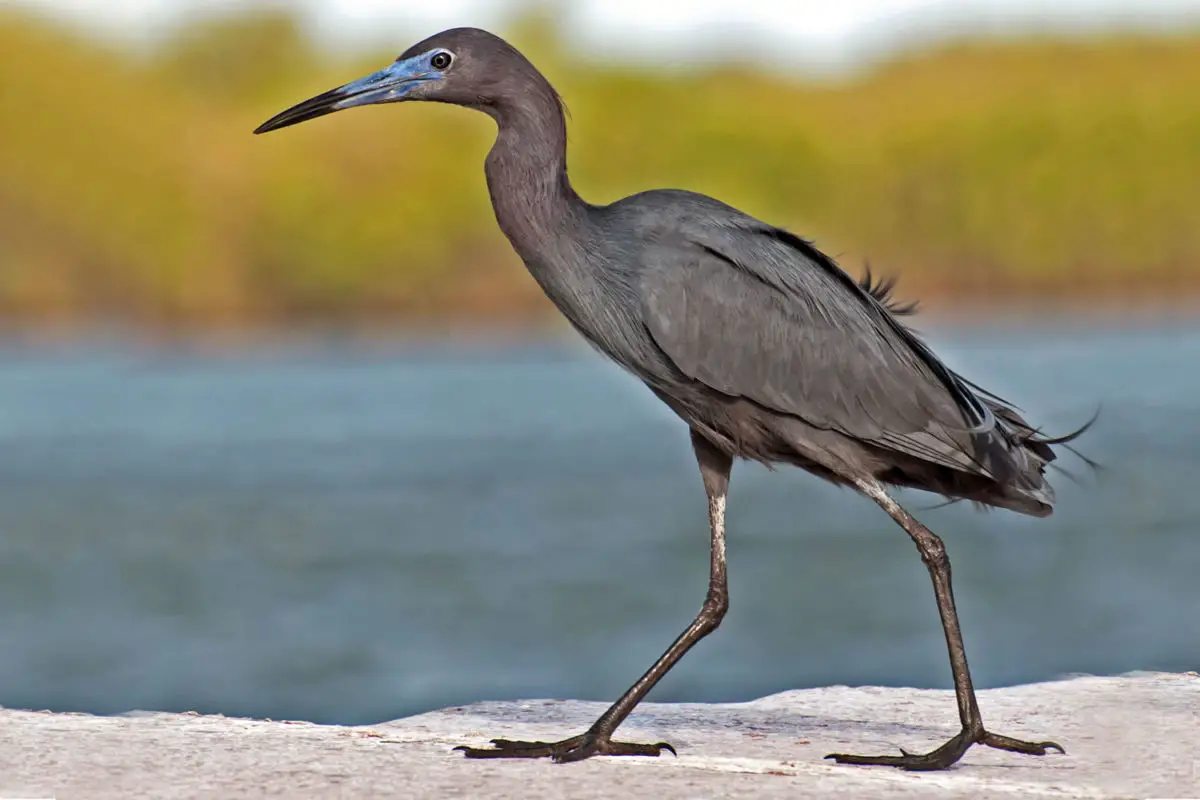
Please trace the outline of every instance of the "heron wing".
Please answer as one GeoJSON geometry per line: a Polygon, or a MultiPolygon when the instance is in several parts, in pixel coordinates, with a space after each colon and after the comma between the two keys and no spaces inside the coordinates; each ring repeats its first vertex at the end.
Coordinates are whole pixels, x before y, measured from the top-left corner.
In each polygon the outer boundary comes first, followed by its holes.
{"type": "Polygon", "coordinates": [[[705,225],[683,230],[683,237],[661,241],[647,256],[641,280],[644,320],[656,344],[685,375],[727,395],[746,398],[777,412],[795,416],[816,427],[833,430],[947,466],[977,472],[989,472],[972,454],[971,434],[995,425],[993,416],[968,387],[864,289],[812,245],[780,229],[705,225]]]}

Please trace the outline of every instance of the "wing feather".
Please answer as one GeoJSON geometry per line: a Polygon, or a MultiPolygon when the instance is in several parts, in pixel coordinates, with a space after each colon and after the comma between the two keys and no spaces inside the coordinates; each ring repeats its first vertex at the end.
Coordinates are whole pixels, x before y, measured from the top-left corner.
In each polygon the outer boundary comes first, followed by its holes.
{"type": "Polygon", "coordinates": [[[829,429],[949,467],[987,473],[972,452],[971,437],[996,424],[989,409],[911,333],[897,322],[878,299],[811,246],[783,231],[727,225],[684,228],[682,238],[665,239],[647,253],[640,286],[646,325],[656,343],[684,374],[726,395],[744,397],[770,409],[798,417],[814,427],[829,429]]]}

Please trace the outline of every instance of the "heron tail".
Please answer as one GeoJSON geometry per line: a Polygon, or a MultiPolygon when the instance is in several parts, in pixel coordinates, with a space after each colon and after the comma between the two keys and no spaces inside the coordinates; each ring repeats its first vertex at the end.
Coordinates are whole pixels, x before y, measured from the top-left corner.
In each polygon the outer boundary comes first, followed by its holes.
{"type": "Polygon", "coordinates": [[[1070,443],[1087,431],[1097,419],[1098,413],[1076,430],[1063,436],[1049,438],[1034,428],[1013,408],[994,398],[984,397],[983,401],[996,417],[997,425],[993,431],[979,435],[979,449],[984,455],[984,463],[995,479],[990,485],[965,495],[965,499],[1034,516],[1050,516],[1055,498],[1054,490],[1046,478],[1046,470],[1058,457],[1057,448],[1064,448],[1076,455],[1093,469],[1098,465],[1074,449],[1070,443]]]}

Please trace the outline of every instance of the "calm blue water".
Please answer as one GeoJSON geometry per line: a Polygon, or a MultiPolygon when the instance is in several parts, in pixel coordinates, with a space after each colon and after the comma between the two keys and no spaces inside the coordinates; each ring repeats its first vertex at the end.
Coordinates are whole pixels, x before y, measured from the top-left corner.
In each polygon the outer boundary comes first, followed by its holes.
{"type": "MultiPolygon", "coordinates": [[[[486,698],[569,697],[610,700],[626,688],[690,620],[704,594],[707,566],[705,502],[684,429],[644,388],[588,351],[568,345],[438,348],[400,342],[372,348],[316,344],[222,356],[116,347],[0,348],[0,705],[105,712],[137,708],[212,712],[357,723],[486,698]]],[[[971,663],[982,686],[1046,679],[1067,673],[1200,668],[1200,328],[1031,330],[1014,328],[934,330],[931,341],[955,367],[1022,406],[1051,430],[1069,430],[1103,404],[1101,421],[1081,445],[1109,468],[1097,477],[1068,459],[1084,485],[1059,477],[1059,511],[1047,521],[957,507],[920,512],[939,499],[909,491],[901,498],[949,543],[971,663]]],[[[871,503],[790,469],[775,473],[742,464],[735,469],[729,512],[732,609],[720,631],[699,645],[654,693],[655,700],[741,700],[784,689],[835,683],[949,687],[949,672],[927,575],[907,536],[871,503]]]]}

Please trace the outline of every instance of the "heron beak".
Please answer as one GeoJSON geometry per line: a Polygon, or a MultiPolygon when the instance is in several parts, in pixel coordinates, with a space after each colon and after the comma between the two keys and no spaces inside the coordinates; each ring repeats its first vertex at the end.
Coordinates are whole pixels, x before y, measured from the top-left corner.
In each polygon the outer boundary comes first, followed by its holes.
{"type": "Polygon", "coordinates": [[[313,97],[278,114],[255,129],[255,135],[279,129],[352,107],[402,101],[416,85],[441,78],[443,74],[431,68],[426,57],[417,57],[408,60],[398,61],[375,73],[313,97]]]}

